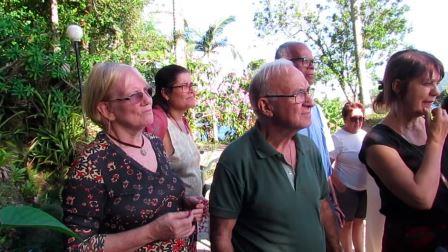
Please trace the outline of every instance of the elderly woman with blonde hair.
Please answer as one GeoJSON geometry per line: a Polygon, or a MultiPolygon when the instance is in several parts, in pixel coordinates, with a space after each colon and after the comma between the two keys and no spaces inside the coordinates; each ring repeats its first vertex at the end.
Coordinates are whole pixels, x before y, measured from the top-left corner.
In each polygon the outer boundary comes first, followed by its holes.
{"type": "Polygon", "coordinates": [[[113,63],[102,63],[94,65],[84,89],[83,108],[87,116],[104,129],[97,136],[95,140],[88,145],[75,161],[69,171],[63,194],[64,223],[79,235],[80,239],[70,238],[67,245],[69,251],[190,251],[195,249],[194,222],[201,220],[204,206],[193,198],[185,196],[185,191],[182,181],[171,171],[163,150],[162,142],[156,137],[143,132],[145,127],[153,121],[152,106],[153,90],[136,69],[128,65],[113,63]]]}

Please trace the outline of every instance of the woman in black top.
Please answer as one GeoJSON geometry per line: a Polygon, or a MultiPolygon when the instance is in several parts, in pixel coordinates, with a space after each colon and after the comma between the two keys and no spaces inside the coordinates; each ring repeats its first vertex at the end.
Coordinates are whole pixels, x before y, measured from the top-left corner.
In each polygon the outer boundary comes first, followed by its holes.
{"type": "Polygon", "coordinates": [[[383,251],[433,251],[439,246],[448,246],[448,212],[446,208],[448,201],[448,195],[441,178],[444,174],[448,175],[445,166],[441,174],[441,160],[443,144],[448,132],[448,116],[446,111],[442,109],[433,109],[431,118],[431,106],[439,94],[438,85],[444,74],[444,70],[440,61],[432,55],[421,51],[411,49],[398,52],[391,56],[387,64],[383,80],[379,87],[381,91],[374,103],[374,111],[381,111],[390,110],[382,122],[371,130],[364,140],[359,156],[360,160],[364,163],[380,188],[381,204],[380,212],[386,216],[383,240],[383,251]]]}

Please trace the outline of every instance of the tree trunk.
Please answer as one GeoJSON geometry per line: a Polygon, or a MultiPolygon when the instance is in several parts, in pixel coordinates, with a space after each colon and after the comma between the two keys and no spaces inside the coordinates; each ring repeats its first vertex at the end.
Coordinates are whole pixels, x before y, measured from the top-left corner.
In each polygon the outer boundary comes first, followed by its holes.
{"type": "Polygon", "coordinates": [[[360,19],[359,12],[359,1],[363,0],[350,0],[351,14],[351,18],[354,37],[355,47],[355,54],[357,75],[359,83],[359,99],[361,103],[363,103],[366,108],[369,108],[371,105],[371,101],[369,93],[369,79],[366,68],[365,64],[363,43],[362,28],[362,23],[360,19]]]}
{"type": "Polygon", "coordinates": [[[58,8],[58,4],[57,0],[51,0],[50,3],[50,12],[51,20],[52,44],[52,48],[53,52],[55,52],[60,51],[60,47],[59,32],[58,28],[59,28],[58,8]]]}
{"type": "Polygon", "coordinates": [[[213,135],[213,139],[214,143],[218,143],[219,142],[218,135],[219,134],[218,129],[218,120],[216,116],[216,110],[214,109],[212,113],[213,113],[212,115],[212,119],[213,135]]]}
{"type": "MultiPolygon", "coordinates": [[[[88,43],[87,46],[90,55],[91,54],[96,54],[96,37],[94,33],[93,35],[92,33],[91,38],[88,43]]],[[[94,0],[88,0],[87,7],[87,11],[86,16],[91,13],[94,12],[94,0]]]]}
{"type": "Polygon", "coordinates": [[[183,66],[186,66],[186,45],[184,33],[184,27],[183,23],[184,19],[182,13],[182,9],[177,5],[176,4],[176,0],[172,0],[173,14],[173,42],[174,50],[175,54],[176,64],[183,66]],[[180,22],[180,24],[177,23],[180,22]]]}

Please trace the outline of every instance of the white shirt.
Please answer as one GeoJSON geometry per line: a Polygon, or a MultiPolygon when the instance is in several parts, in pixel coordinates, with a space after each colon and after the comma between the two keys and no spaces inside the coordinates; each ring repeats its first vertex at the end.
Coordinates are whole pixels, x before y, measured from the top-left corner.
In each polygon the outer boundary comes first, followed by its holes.
{"type": "Polygon", "coordinates": [[[367,170],[364,164],[360,162],[358,155],[362,145],[362,142],[366,134],[365,130],[359,129],[355,134],[348,132],[343,129],[339,129],[332,137],[336,149],[330,153],[331,158],[335,160],[334,169],[334,173],[344,185],[354,190],[366,190],[367,176],[367,170]]]}
{"type": "Polygon", "coordinates": [[[183,132],[173,123],[171,119],[168,119],[168,130],[174,150],[173,156],[168,157],[168,159],[171,169],[179,176],[184,183],[185,187],[185,194],[188,196],[202,196],[202,183],[200,165],[200,153],[195,144],[191,135],[183,132]]]}

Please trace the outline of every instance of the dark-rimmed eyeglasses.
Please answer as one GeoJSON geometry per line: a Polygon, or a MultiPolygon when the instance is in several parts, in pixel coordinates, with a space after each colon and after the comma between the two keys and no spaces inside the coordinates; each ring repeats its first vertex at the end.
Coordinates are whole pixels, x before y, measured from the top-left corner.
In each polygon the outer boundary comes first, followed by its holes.
{"type": "Polygon", "coordinates": [[[180,88],[183,93],[187,93],[193,91],[195,91],[197,86],[195,83],[182,83],[182,84],[169,87],[172,89],[176,88],[180,88]]]}
{"type": "Polygon", "coordinates": [[[294,63],[297,62],[305,67],[309,67],[314,64],[317,63],[317,60],[313,58],[301,57],[298,57],[294,58],[288,59],[294,63]]]}
{"type": "Polygon", "coordinates": [[[136,104],[141,102],[144,96],[144,94],[148,95],[149,97],[153,97],[155,93],[155,89],[152,88],[152,87],[148,87],[144,89],[144,92],[140,91],[138,91],[126,97],[108,100],[109,102],[116,101],[128,101],[132,104],[136,104]]]}
{"type": "Polygon", "coordinates": [[[281,94],[273,95],[266,95],[262,97],[269,98],[294,98],[294,103],[299,104],[304,103],[308,95],[311,98],[313,95],[312,90],[308,89],[302,89],[298,90],[295,94],[285,95],[279,95],[281,94]]]}
{"type": "Polygon", "coordinates": [[[363,122],[365,118],[366,117],[360,116],[353,116],[349,118],[351,122],[363,122]]]}

